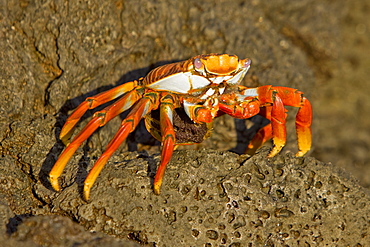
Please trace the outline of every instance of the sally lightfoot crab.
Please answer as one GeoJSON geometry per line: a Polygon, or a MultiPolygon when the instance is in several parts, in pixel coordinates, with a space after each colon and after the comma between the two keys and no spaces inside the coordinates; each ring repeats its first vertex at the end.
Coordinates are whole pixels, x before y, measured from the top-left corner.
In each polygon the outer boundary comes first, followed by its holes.
{"type": "Polygon", "coordinates": [[[312,108],[310,103],[299,90],[286,87],[263,86],[255,88],[250,88],[239,85],[252,64],[250,59],[239,59],[236,55],[221,54],[197,55],[185,61],[164,65],[152,70],[143,78],[126,83],[92,97],[88,97],[73,113],[67,120],[60,133],[60,138],[67,146],[53,167],[50,173],[50,183],[56,191],[60,190],[58,179],[71,157],[82,143],[98,128],[105,125],[110,120],[126,110],[130,109],[129,115],[123,120],[116,134],[107,146],[105,151],[96,162],[84,182],[84,197],[88,201],[91,188],[102,169],[112,155],[143,118],[149,132],[162,143],[161,158],[154,181],[154,193],[159,194],[162,181],[166,167],[170,160],[175,146],[200,142],[209,136],[213,119],[225,113],[235,118],[246,119],[258,114],[270,120],[269,124],[258,131],[246,150],[247,153],[252,153],[266,141],[272,138],[273,146],[267,157],[272,157],[279,153],[286,143],[286,110],[283,106],[291,106],[299,108],[296,118],[296,131],[299,150],[295,156],[302,156],[311,149],[311,136],[312,108]],[[117,99],[114,103],[95,113],[89,123],[69,142],[70,138],[77,123],[86,111],[108,102],[117,99]],[[185,129],[193,129],[188,133],[184,134],[180,129],[185,123],[185,129]]]}

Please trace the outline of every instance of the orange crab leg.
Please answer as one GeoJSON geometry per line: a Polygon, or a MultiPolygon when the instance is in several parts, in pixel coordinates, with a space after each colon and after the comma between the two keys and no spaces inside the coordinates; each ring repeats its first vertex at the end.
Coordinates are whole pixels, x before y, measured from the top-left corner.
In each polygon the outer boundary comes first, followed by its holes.
{"type": "Polygon", "coordinates": [[[89,173],[84,183],[84,188],[83,190],[85,199],[88,200],[90,195],[90,191],[96,179],[107,162],[111,156],[119,147],[126,138],[127,138],[128,134],[134,130],[142,118],[154,109],[158,107],[157,99],[159,94],[155,93],[148,93],[141,99],[136,103],[126,118],[122,122],[120,127],[117,133],[109,143],[105,151],[96,162],[89,173]]]}
{"type": "Polygon", "coordinates": [[[306,98],[302,96],[302,92],[295,89],[284,87],[263,86],[258,89],[259,97],[262,103],[272,103],[272,106],[266,106],[264,111],[261,110],[260,114],[272,122],[258,131],[258,132],[251,142],[248,147],[247,153],[251,154],[266,141],[272,138],[273,140],[274,146],[268,157],[272,157],[279,153],[284,146],[286,141],[286,130],[285,125],[286,111],[283,105],[291,106],[299,108],[296,118],[296,126],[298,145],[299,150],[295,156],[302,156],[310,150],[312,141],[312,135],[310,127],[312,123],[312,107],[310,103],[306,98]]]}
{"type": "Polygon", "coordinates": [[[253,155],[259,147],[261,147],[264,143],[272,138],[271,114],[272,107],[270,104],[269,106],[263,107],[260,110],[259,116],[260,115],[270,121],[266,126],[265,126],[258,131],[249,144],[246,153],[250,155],[253,155]]]}
{"type": "Polygon", "coordinates": [[[160,190],[165,171],[166,168],[172,156],[174,148],[176,142],[175,138],[175,134],[173,126],[173,122],[174,100],[170,95],[166,95],[169,97],[165,97],[161,100],[160,111],[160,124],[161,128],[162,144],[161,161],[158,167],[154,181],[153,188],[154,186],[154,193],[158,195],[160,194],[160,190]]]}
{"type": "Polygon", "coordinates": [[[304,96],[302,101],[303,105],[298,111],[296,118],[296,127],[298,146],[299,150],[296,155],[297,156],[302,156],[310,150],[312,143],[312,134],[310,126],[311,126],[312,122],[312,107],[310,102],[304,96]]]}
{"type": "Polygon", "coordinates": [[[209,123],[213,121],[213,119],[217,116],[218,108],[219,107],[214,107],[211,109],[208,105],[207,107],[207,103],[204,103],[204,105],[192,104],[188,104],[185,108],[185,110],[188,114],[191,120],[196,123],[209,123]]]}
{"type": "Polygon", "coordinates": [[[98,128],[104,125],[113,118],[128,109],[139,99],[141,95],[135,90],[128,93],[116,102],[103,110],[95,113],[93,118],[90,121],[74,138],[72,142],[68,145],[59,158],[53,167],[49,175],[50,177],[50,182],[55,191],[59,191],[60,189],[58,179],[65,167],[68,162],[72,156],[79,147],[87,138],[91,136],[94,131],[98,128]]]}
{"type": "Polygon", "coordinates": [[[282,99],[278,95],[274,95],[274,103],[271,105],[267,105],[261,109],[260,115],[270,120],[270,123],[259,130],[248,146],[247,154],[252,154],[269,139],[272,139],[273,143],[273,147],[268,156],[268,157],[272,157],[279,153],[285,145],[286,141],[286,111],[282,99]]]}
{"type": "Polygon", "coordinates": [[[98,106],[108,102],[119,97],[135,88],[139,82],[135,81],[132,81],[123,84],[107,91],[101,93],[92,97],[86,98],[84,102],[80,104],[72,114],[68,118],[62,129],[60,134],[60,138],[65,145],[69,145],[69,140],[74,130],[75,126],[80,119],[86,112],[87,110],[96,108],[98,106]]]}
{"type": "Polygon", "coordinates": [[[237,95],[234,93],[230,94],[224,94],[220,96],[221,103],[220,101],[219,105],[219,109],[223,112],[233,117],[242,119],[246,119],[256,115],[260,112],[260,103],[257,99],[256,97],[248,97],[241,95],[237,95]]]}
{"type": "Polygon", "coordinates": [[[273,147],[268,156],[269,157],[273,157],[280,152],[283,147],[285,146],[286,140],[286,109],[284,108],[284,104],[281,98],[277,95],[275,95],[275,99],[273,104],[271,108],[271,117],[270,121],[272,133],[273,147]]]}
{"type": "Polygon", "coordinates": [[[273,87],[273,90],[276,91],[279,96],[283,99],[284,105],[296,107],[300,107],[296,116],[296,128],[298,147],[299,149],[295,156],[302,156],[310,150],[312,143],[312,134],[311,130],[312,118],[312,108],[311,104],[307,98],[303,97],[303,93],[295,89],[284,87],[273,87]]]}

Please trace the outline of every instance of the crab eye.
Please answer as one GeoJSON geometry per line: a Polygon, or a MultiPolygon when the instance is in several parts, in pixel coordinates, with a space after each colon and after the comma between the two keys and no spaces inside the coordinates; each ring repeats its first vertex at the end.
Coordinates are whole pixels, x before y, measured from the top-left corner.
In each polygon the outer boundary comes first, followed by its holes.
{"type": "Polygon", "coordinates": [[[202,68],[202,64],[203,65],[200,59],[201,58],[196,58],[194,61],[194,66],[197,70],[198,69],[202,68]]]}
{"type": "Polygon", "coordinates": [[[248,58],[244,60],[244,62],[243,67],[246,68],[250,66],[251,64],[251,59],[248,58]]]}

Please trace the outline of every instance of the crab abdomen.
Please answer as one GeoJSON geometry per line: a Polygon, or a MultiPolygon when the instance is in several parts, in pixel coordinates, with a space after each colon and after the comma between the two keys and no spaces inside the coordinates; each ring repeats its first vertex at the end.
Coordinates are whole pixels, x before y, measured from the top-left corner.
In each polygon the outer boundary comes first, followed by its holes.
{"type": "MultiPolygon", "coordinates": [[[[210,136],[212,129],[212,123],[206,123],[196,124],[188,117],[183,108],[176,108],[173,114],[173,124],[175,132],[176,140],[176,145],[184,145],[197,143],[201,143],[210,136]]],[[[153,111],[145,117],[145,124],[147,129],[151,134],[155,138],[160,141],[162,140],[160,129],[159,114],[159,110],[153,111]]]]}

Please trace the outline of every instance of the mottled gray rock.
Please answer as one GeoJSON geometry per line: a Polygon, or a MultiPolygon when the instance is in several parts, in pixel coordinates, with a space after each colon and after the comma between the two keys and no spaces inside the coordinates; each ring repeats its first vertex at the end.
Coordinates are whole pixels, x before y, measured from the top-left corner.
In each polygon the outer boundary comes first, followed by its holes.
{"type": "Polygon", "coordinates": [[[175,154],[165,176],[161,196],[154,195],[151,188],[151,177],[154,169],[153,162],[158,161],[158,154],[140,157],[115,156],[107,165],[92,190],[91,199],[88,203],[82,200],[76,183],[71,184],[59,194],[53,194],[52,207],[53,212],[73,217],[89,230],[103,232],[121,237],[138,233],[138,240],[160,246],[181,245],[200,246],[212,245],[239,246],[285,245],[289,246],[310,245],[344,246],[358,244],[363,246],[370,241],[368,236],[370,213],[370,192],[360,187],[347,175],[330,164],[324,164],[311,157],[295,158],[291,152],[271,159],[265,158],[268,153],[266,149],[253,157],[241,156],[231,153],[206,150],[200,151],[180,151],[175,154]]]}
{"type": "Polygon", "coordinates": [[[80,225],[74,222],[70,218],[54,215],[56,216],[36,216],[23,219],[12,234],[6,239],[8,246],[17,246],[21,244],[24,246],[96,246],[119,246],[138,247],[142,245],[133,241],[111,237],[101,233],[92,233],[87,231],[80,225]]]}

